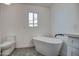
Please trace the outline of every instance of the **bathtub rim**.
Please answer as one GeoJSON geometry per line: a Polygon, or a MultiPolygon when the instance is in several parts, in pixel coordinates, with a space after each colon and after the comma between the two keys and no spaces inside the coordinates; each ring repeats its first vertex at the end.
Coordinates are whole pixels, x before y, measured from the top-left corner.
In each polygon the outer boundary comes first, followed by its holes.
{"type": "MultiPolygon", "coordinates": [[[[45,37],[46,38],[50,39],[51,41],[48,41],[48,40],[43,40],[42,39],[40,40],[40,39],[38,39],[37,37],[33,37],[33,39],[32,40],[36,40],[42,42],[50,43],[50,44],[62,44],[64,42],[61,39],[58,39],[58,38],[49,38],[49,37],[45,37]],[[56,40],[61,42],[54,42],[56,40]],[[52,41],[52,42],[51,42],[52,41]]],[[[42,36],[41,37],[42,38],[42,36]]],[[[43,38],[44,38],[44,37],[43,38]]]]}

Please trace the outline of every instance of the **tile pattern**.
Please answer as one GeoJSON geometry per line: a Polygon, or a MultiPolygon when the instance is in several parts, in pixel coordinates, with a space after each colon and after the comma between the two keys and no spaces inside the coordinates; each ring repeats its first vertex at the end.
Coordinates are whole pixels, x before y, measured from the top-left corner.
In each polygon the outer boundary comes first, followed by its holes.
{"type": "Polygon", "coordinates": [[[10,55],[11,56],[43,56],[43,55],[37,52],[34,47],[32,48],[18,48],[13,51],[10,55]]]}

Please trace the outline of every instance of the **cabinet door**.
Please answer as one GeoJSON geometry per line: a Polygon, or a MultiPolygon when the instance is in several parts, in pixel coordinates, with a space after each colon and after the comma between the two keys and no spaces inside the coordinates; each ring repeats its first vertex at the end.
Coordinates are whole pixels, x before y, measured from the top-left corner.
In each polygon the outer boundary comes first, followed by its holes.
{"type": "Polygon", "coordinates": [[[72,51],[71,55],[74,56],[79,56],[79,49],[73,48],[72,51]]]}
{"type": "Polygon", "coordinates": [[[68,38],[67,42],[66,43],[67,45],[72,47],[73,46],[72,41],[73,43],[73,39],[72,38],[68,38]]]}
{"type": "Polygon", "coordinates": [[[67,46],[67,56],[71,56],[72,54],[72,47],[71,46],[67,46]]]}
{"type": "Polygon", "coordinates": [[[73,43],[72,43],[74,48],[78,48],[79,50],[79,39],[73,39],[73,43]]]}

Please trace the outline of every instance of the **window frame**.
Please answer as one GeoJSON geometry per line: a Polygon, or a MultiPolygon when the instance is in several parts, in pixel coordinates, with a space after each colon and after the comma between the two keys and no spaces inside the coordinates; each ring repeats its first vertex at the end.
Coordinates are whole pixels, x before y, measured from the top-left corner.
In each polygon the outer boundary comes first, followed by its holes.
{"type": "Polygon", "coordinates": [[[28,14],[28,22],[29,20],[28,24],[29,22],[28,26],[30,27],[38,27],[38,18],[38,13],[37,12],[29,11],[28,14]],[[33,14],[33,18],[32,19],[34,20],[30,20],[34,22],[32,23],[30,23],[29,13],[32,13],[33,14]],[[35,21],[34,16],[35,18],[34,14],[37,14],[37,23],[35,23],[35,21]],[[30,26],[30,24],[32,24],[34,25],[30,26]],[[33,24],[37,24],[37,25],[33,26],[35,25],[33,24]]]}

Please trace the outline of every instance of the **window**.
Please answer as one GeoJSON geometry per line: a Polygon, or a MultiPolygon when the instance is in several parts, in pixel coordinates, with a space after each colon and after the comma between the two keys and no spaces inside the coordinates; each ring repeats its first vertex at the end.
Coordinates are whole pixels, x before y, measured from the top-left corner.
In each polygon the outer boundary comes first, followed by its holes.
{"type": "Polygon", "coordinates": [[[29,12],[29,27],[37,27],[38,26],[37,22],[38,24],[38,14],[33,12],[29,12]]]}

